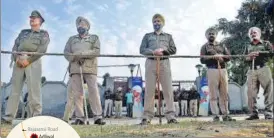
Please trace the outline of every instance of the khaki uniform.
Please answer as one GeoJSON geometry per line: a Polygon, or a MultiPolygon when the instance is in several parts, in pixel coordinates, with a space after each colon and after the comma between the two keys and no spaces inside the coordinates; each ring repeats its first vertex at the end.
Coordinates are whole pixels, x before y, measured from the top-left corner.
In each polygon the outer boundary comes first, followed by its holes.
{"type": "MultiPolygon", "coordinates": [[[[259,92],[260,84],[264,90],[264,94],[265,100],[264,98],[265,110],[265,115],[271,115],[272,117],[273,107],[273,83],[272,74],[270,69],[266,64],[269,58],[264,56],[258,56],[254,61],[254,71],[252,74],[252,60],[247,62],[250,64],[250,68],[247,73],[248,96],[248,103],[250,111],[253,114],[258,115],[257,98],[259,92]]],[[[246,54],[248,54],[255,51],[272,51],[272,48],[270,43],[265,41],[262,41],[258,43],[260,44],[255,45],[251,43],[247,46],[246,50],[246,54]]]]}
{"type": "Polygon", "coordinates": [[[72,86],[71,83],[71,77],[68,82],[67,89],[67,100],[65,109],[63,119],[64,120],[68,122],[71,117],[73,113],[75,108],[74,100],[75,94],[74,96],[75,92],[74,94],[71,87],[72,86]]]}
{"type": "MultiPolygon", "coordinates": [[[[27,59],[30,64],[25,68],[21,68],[14,64],[11,82],[12,84],[11,93],[8,100],[4,118],[3,119],[7,121],[11,121],[15,118],[18,108],[19,101],[23,86],[25,81],[27,81],[27,86],[29,94],[28,99],[28,104],[30,111],[29,117],[38,116],[36,115],[41,115],[42,111],[41,82],[42,68],[42,64],[40,58],[43,56],[39,55],[15,55],[15,54],[11,56],[15,63],[17,59],[27,59]]],[[[44,30],[34,31],[30,29],[26,29],[21,31],[19,35],[16,39],[12,51],[25,52],[33,52],[46,53],[48,45],[50,41],[49,37],[48,32],[44,30]]]]}
{"type": "MultiPolygon", "coordinates": [[[[145,91],[145,95],[144,110],[143,119],[151,120],[153,118],[154,114],[154,99],[156,84],[156,68],[157,62],[156,58],[149,58],[146,60],[145,67],[145,80],[146,84],[145,91]]],[[[157,33],[151,32],[153,33],[147,33],[144,37],[142,41],[142,43],[140,47],[140,54],[145,55],[153,55],[153,51],[159,48],[163,48],[164,50],[164,55],[172,55],[176,53],[176,48],[173,39],[171,35],[163,32],[159,35],[155,34],[157,33]]],[[[168,58],[161,58],[160,63],[160,83],[162,87],[163,93],[167,108],[165,113],[167,120],[175,119],[175,110],[173,104],[174,99],[173,98],[172,78],[171,71],[170,62],[168,58]]]]}
{"type": "MultiPolygon", "coordinates": [[[[95,121],[102,118],[102,110],[100,96],[97,83],[97,57],[93,56],[94,55],[99,55],[100,53],[100,44],[99,37],[96,35],[88,34],[83,38],[82,38],[78,35],[71,36],[67,42],[64,50],[64,54],[81,54],[81,56],[65,56],[65,57],[70,63],[69,71],[71,76],[71,88],[75,96],[74,98],[75,102],[75,112],[77,119],[81,119],[82,121],[84,120],[83,99],[83,94],[82,81],[86,81],[88,88],[88,98],[91,106],[91,110],[93,111],[95,121]],[[79,61],[83,62],[82,67],[83,75],[83,79],[85,80],[81,80],[80,72],[80,68],[79,61]],[[84,55],[89,55],[87,56],[84,55]]],[[[76,24],[79,23],[79,20],[87,20],[82,17],[78,17],[80,18],[77,18],[76,24]]]]}
{"type": "MultiPolygon", "coordinates": [[[[208,58],[201,58],[200,60],[202,64],[206,64],[207,68],[208,68],[207,73],[208,80],[210,101],[210,105],[211,111],[213,115],[219,115],[219,111],[217,99],[218,99],[218,92],[219,94],[219,103],[221,111],[223,115],[227,115],[229,114],[228,105],[228,75],[225,63],[229,61],[231,59],[227,58],[223,58],[225,62],[220,62],[221,69],[219,71],[218,67],[218,63],[216,59],[208,58]]],[[[215,41],[216,42],[211,43],[207,43],[202,46],[201,51],[201,55],[212,55],[219,54],[228,55],[230,54],[226,47],[222,45],[215,41]]]]}

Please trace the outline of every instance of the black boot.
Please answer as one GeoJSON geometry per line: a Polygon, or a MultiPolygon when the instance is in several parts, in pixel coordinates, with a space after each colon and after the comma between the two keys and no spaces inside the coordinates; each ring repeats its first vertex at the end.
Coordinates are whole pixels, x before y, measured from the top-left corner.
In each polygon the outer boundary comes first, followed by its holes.
{"type": "Polygon", "coordinates": [[[219,116],[215,116],[213,119],[213,122],[219,122],[220,121],[220,117],[219,116]]]}
{"type": "Polygon", "coordinates": [[[141,123],[139,124],[142,125],[149,125],[151,122],[146,119],[142,119],[141,123]]]}
{"type": "Polygon", "coordinates": [[[12,121],[9,121],[4,118],[1,119],[1,124],[10,125],[12,125],[12,121]]]}
{"type": "Polygon", "coordinates": [[[80,119],[76,119],[75,122],[71,123],[71,125],[85,125],[85,122],[84,121],[80,119]]]}
{"type": "Polygon", "coordinates": [[[266,114],[265,115],[265,120],[272,120],[273,119],[272,115],[266,114]]]}
{"type": "Polygon", "coordinates": [[[231,117],[227,115],[223,117],[223,121],[236,121],[236,119],[234,119],[231,117]]]}
{"type": "Polygon", "coordinates": [[[104,119],[99,118],[101,119],[97,119],[94,123],[94,124],[101,125],[105,125],[107,123],[102,120],[104,119]]]}
{"type": "Polygon", "coordinates": [[[167,123],[170,124],[178,124],[179,122],[175,119],[170,119],[170,121],[169,119],[167,123]]]}
{"type": "Polygon", "coordinates": [[[245,119],[248,120],[258,120],[259,118],[258,114],[253,114],[247,118],[245,119]]]}

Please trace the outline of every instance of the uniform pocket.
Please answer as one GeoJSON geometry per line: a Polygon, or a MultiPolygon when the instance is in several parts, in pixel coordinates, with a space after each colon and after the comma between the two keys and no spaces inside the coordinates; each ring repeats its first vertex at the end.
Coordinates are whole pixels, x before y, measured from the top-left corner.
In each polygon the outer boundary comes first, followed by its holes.
{"type": "Polygon", "coordinates": [[[18,51],[25,51],[32,52],[36,52],[38,47],[38,44],[33,43],[33,41],[29,40],[24,40],[26,41],[22,42],[18,49],[20,50],[18,51]]]}
{"type": "Polygon", "coordinates": [[[94,67],[95,65],[95,61],[93,60],[86,59],[84,63],[84,66],[90,68],[94,67]]]}

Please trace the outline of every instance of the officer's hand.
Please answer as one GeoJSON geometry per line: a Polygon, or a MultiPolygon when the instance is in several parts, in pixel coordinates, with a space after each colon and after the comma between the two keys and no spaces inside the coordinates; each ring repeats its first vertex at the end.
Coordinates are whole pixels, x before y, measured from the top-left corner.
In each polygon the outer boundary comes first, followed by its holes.
{"type": "Polygon", "coordinates": [[[215,54],[213,57],[214,59],[218,60],[223,57],[220,56],[223,56],[219,54],[215,54]]]}
{"type": "Polygon", "coordinates": [[[72,54],[77,54],[74,56],[74,60],[78,61],[79,60],[81,59],[82,52],[78,51],[77,51],[72,54]]]}
{"type": "Polygon", "coordinates": [[[155,54],[153,55],[159,56],[163,56],[163,52],[162,49],[158,49],[153,52],[155,54]]]}
{"type": "Polygon", "coordinates": [[[259,52],[252,52],[248,54],[249,57],[254,58],[259,55],[259,52]]]}
{"type": "Polygon", "coordinates": [[[219,57],[218,60],[220,62],[224,62],[224,59],[221,57],[219,57]]]}
{"type": "Polygon", "coordinates": [[[27,67],[30,63],[29,62],[28,60],[23,60],[22,63],[23,68],[27,67]]]}
{"type": "Polygon", "coordinates": [[[19,61],[17,62],[16,63],[17,67],[22,68],[23,68],[23,66],[21,62],[19,61]]]}
{"type": "Polygon", "coordinates": [[[22,68],[23,67],[22,62],[18,57],[16,60],[16,63],[17,67],[22,68]]]}

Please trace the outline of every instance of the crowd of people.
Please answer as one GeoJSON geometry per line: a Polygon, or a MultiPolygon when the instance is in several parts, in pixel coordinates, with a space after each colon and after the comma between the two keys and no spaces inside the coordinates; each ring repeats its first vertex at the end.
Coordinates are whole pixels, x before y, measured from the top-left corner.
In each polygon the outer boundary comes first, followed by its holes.
{"type": "MultiPolygon", "coordinates": [[[[132,118],[133,116],[133,110],[134,98],[133,93],[130,88],[126,93],[122,93],[122,89],[123,88],[119,87],[118,88],[114,93],[109,87],[104,93],[104,117],[106,118],[110,118],[114,116],[116,117],[114,118],[121,118],[122,116],[123,109],[123,105],[126,105],[126,117],[128,117],[132,118]],[[127,103],[123,104],[123,102],[124,101],[127,103]]],[[[181,90],[179,89],[173,91],[174,99],[174,104],[175,112],[177,117],[182,116],[188,116],[197,117],[198,113],[200,95],[196,89],[194,85],[191,89],[187,90],[183,88],[181,90]]],[[[160,113],[159,108],[159,103],[158,98],[159,100],[159,95],[157,90],[155,90],[154,105],[154,115],[158,117],[160,113]]],[[[161,106],[161,115],[165,115],[166,107],[165,100],[163,96],[163,91],[160,91],[161,95],[161,102],[160,100],[161,106]]]]}

